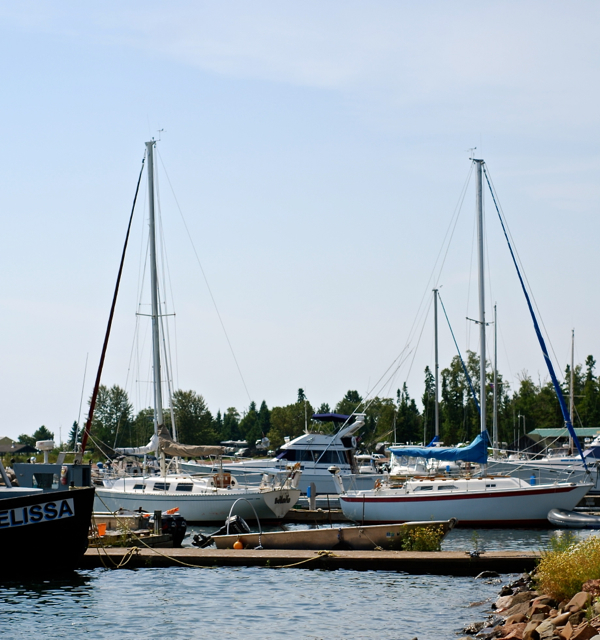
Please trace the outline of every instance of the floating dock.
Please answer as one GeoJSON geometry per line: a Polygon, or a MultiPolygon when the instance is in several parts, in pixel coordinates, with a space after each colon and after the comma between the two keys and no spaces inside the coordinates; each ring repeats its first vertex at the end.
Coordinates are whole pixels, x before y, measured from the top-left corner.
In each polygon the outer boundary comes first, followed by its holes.
{"type": "Polygon", "coordinates": [[[532,570],[540,557],[540,552],[487,552],[476,555],[466,552],[354,551],[252,550],[230,550],[183,548],[176,549],[114,548],[94,548],[87,551],[80,565],[80,569],[109,568],[124,568],[133,569],[144,568],[185,567],[211,568],[222,567],[241,567],[296,568],[330,570],[336,569],[404,572],[416,575],[427,574],[461,576],[475,576],[484,571],[494,571],[498,573],[519,573],[532,570]]]}

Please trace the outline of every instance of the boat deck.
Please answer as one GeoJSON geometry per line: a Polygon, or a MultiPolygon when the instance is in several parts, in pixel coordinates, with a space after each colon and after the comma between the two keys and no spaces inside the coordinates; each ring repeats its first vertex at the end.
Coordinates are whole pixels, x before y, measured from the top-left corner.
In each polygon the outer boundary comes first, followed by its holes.
{"type": "Polygon", "coordinates": [[[461,576],[474,576],[483,571],[495,571],[499,573],[518,573],[532,570],[540,557],[539,552],[487,552],[475,557],[466,552],[353,551],[324,552],[293,550],[230,550],[184,548],[167,550],[110,548],[106,549],[88,549],[82,561],[80,569],[109,568],[157,568],[174,566],[208,568],[240,566],[253,567],[318,569],[325,570],[373,570],[405,572],[416,575],[427,574],[461,576]]]}

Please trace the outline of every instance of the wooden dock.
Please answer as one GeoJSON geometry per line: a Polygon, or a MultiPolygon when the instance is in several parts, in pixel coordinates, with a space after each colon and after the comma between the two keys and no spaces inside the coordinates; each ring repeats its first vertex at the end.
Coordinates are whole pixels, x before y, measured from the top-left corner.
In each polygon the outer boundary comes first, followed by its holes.
{"type": "Polygon", "coordinates": [[[498,573],[518,573],[532,570],[541,555],[537,552],[486,552],[474,557],[467,552],[350,551],[252,550],[228,550],[183,548],[176,549],[114,548],[101,549],[96,548],[87,550],[81,564],[80,569],[92,569],[101,567],[134,569],[139,568],[190,567],[206,568],[227,567],[241,567],[296,568],[330,570],[344,569],[364,571],[368,570],[404,572],[416,575],[427,574],[461,576],[475,576],[484,571],[494,571],[498,573]]]}

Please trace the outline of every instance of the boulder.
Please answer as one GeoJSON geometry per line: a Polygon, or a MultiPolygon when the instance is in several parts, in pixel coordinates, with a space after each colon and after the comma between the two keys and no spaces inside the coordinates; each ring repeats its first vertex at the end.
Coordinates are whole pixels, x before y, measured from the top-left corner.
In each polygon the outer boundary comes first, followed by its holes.
{"type": "Polygon", "coordinates": [[[566,606],[565,609],[574,613],[583,609],[587,608],[591,601],[591,593],[582,591],[574,595],[573,597],[566,606]]]}
{"type": "Polygon", "coordinates": [[[501,630],[501,635],[500,637],[511,640],[515,639],[522,640],[524,631],[527,623],[522,622],[520,623],[516,623],[509,625],[505,625],[501,630]]]}
{"type": "Polygon", "coordinates": [[[536,631],[540,640],[546,640],[552,638],[554,634],[555,627],[551,620],[548,619],[543,621],[537,626],[536,631]]]}
{"type": "Polygon", "coordinates": [[[512,615],[506,619],[505,623],[506,625],[523,622],[527,622],[527,616],[523,614],[514,614],[516,615],[512,615]]]}
{"type": "Polygon", "coordinates": [[[503,613],[507,618],[514,615],[521,614],[526,615],[529,609],[529,602],[526,601],[515,605],[503,613]]]}
{"type": "Polygon", "coordinates": [[[539,622],[535,621],[529,621],[526,626],[523,633],[523,640],[539,640],[539,635],[537,632],[537,627],[539,626],[539,622]]]}
{"type": "Polygon", "coordinates": [[[590,625],[586,621],[574,629],[570,640],[591,640],[597,633],[597,629],[590,625]]]}

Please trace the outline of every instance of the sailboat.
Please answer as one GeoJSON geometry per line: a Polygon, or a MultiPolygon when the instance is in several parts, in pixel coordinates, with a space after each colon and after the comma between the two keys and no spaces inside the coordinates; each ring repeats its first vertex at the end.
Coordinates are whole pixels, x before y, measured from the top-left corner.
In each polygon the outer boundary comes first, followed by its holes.
{"type": "MultiPolygon", "coordinates": [[[[484,468],[487,463],[489,439],[486,427],[486,340],[482,184],[484,160],[472,159],[476,168],[476,194],[477,216],[480,350],[480,433],[470,446],[456,448],[418,447],[397,449],[391,446],[390,451],[406,456],[454,462],[460,461],[483,465],[484,472],[478,477],[471,476],[457,477],[442,475],[398,479],[390,475],[369,491],[345,491],[336,466],[330,469],[338,490],[340,504],[345,516],[354,521],[372,524],[379,523],[399,523],[414,520],[457,518],[460,526],[544,526],[547,522],[547,514],[552,509],[572,510],[594,484],[590,482],[555,482],[551,484],[534,484],[518,477],[487,475],[484,468]]],[[[553,380],[555,376],[526,291],[523,285],[538,337],[553,380]]],[[[562,413],[579,449],[579,445],[565,408],[562,413]]],[[[558,387],[559,401],[563,397],[558,387]]]]}
{"type": "Polygon", "coordinates": [[[117,449],[116,453],[144,455],[151,452],[158,452],[161,462],[159,475],[141,475],[108,479],[96,490],[95,511],[141,510],[151,512],[179,508],[179,514],[189,522],[221,522],[233,512],[245,519],[279,520],[295,505],[300,495],[298,485],[301,474],[299,466],[289,467],[284,477],[277,480],[277,485],[266,473],[259,486],[248,486],[240,484],[235,477],[221,469],[205,477],[199,477],[177,472],[168,473],[165,457],[221,455],[224,450],[220,447],[206,447],[180,444],[174,441],[165,424],[163,413],[163,395],[161,373],[161,312],[159,303],[155,227],[154,150],[156,144],[154,140],[146,143],[149,203],[149,237],[154,401],[154,434],[148,446],[135,449],[117,449]]]}

